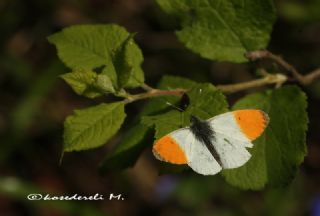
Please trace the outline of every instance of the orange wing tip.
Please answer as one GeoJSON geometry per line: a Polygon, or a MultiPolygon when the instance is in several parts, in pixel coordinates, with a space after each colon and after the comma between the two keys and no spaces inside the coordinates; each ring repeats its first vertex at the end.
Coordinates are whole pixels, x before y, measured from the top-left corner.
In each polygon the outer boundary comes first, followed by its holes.
{"type": "Polygon", "coordinates": [[[248,139],[253,140],[257,138],[262,134],[269,122],[269,118],[267,114],[264,112],[260,110],[239,110],[233,112],[235,118],[237,123],[241,129],[248,139]]]}
{"type": "Polygon", "coordinates": [[[153,147],[153,152],[156,157],[157,158],[161,160],[175,164],[187,164],[188,162],[186,155],[183,150],[179,145],[170,135],[166,135],[156,142],[154,146],[153,147]]]}

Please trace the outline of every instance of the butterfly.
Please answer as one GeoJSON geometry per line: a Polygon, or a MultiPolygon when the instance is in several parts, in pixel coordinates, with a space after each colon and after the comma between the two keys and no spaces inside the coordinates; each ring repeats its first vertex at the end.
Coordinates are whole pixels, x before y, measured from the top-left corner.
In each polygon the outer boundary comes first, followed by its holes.
{"type": "Polygon", "coordinates": [[[197,173],[204,175],[213,175],[219,172],[223,169],[230,169],[237,168],[245,164],[252,156],[247,149],[254,147],[252,141],[258,138],[263,133],[269,122],[269,118],[266,112],[255,109],[246,109],[242,110],[238,110],[221,114],[207,120],[203,120],[195,116],[190,117],[191,126],[176,130],[166,135],[154,143],[152,151],[155,157],[160,160],[174,164],[186,164],[197,173]]]}

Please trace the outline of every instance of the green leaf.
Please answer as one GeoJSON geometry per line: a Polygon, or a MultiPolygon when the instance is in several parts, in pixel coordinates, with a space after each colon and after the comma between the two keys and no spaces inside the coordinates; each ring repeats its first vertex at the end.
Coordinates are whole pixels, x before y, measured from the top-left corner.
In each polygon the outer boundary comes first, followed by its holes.
{"type": "Polygon", "coordinates": [[[122,27],[115,25],[77,25],[64,29],[60,32],[48,37],[49,42],[53,43],[57,48],[59,57],[66,65],[74,70],[93,70],[105,66],[102,71],[102,74],[107,75],[111,80],[115,88],[119,89],[122,87],[136,87],[140,85],[144,82],[144,77],[141,65],[143,58],[141,51],[137,45],[134,42],[131,35],[122,27]],[[118,80],[118,72],[123,78],[123,73],[128,73],[126,80],[118,80]],[[123,70],[123,64],[130,68],[130,70],[123,70]],[[119,56],[123,56],[119,65],[119,56]],[[117,86],[119,82],[124,86],[117,86]]]}
{"type": "Polygon", "coordinates": [[[186,112],[189,115],[188,118],[189,121],[191,115],[195,115],[203,119],[207,119],[219,114],[223,113],[228,111],[228,104],[225,97],[220,90],[219,90],[214,86],[213,85],[208,83],[203,83],[205,84],[200,84],[196,86],[189,92],[188,93],[189,99],[190,97],[190,104],[186,112]]]}
{"type": "Polygon", "coordinates": [[[113,92],[115,91],[112,85],[111,81],[108,76],[104,75],[99,75],[92,71],[88,70],[77,70],[79,71],[75,71],[61,75],[61,76],[71,87],[77,94],[86,96],[86,97],[90,98],[94,98],[100,96],[104,93],[113,92]]]}
{"type": "Polygon", "coordinates": [[[115,64],[117,69],[118,79],[118,86],[119,88],[126,87],[132,87],[139,86],[144,81],[143,72],[140,66],[143,60],[143,57],[141,52],[140,49],[136,49],[134,48],[134,44],[132,39],[134,35],[130,35],[122,45],[119,52],[117,54],[114,59],[115,64]]]}
{"type": "Polygon", "coordinates": [[[152,127],[154,124],[156,133],[155,134],[155,138],[158,139],[171,132],[179,128],[186,126],[184,119],[183,113],[181,113],[178,111],[173,110],[166,113],[152,116],[146,116],[142,117],[142,123],[147,126],[152,127]]]}
{"type": "Polygon", "coordinates": [[[111,92],[111,93],[115,92],[115,90],[110,79],[107,75],[102,74],[98,74],[95,81],[94,86],[95,88],[99,89],[102,93],[106,93],[111,92]]]}
{"type": "Polygon", "coordinates": [[[206,58],[220,61],[243,62],[248,61],[243,55],[248,51],[262,49],[266,47],[270,38],[270,34],[272,30],[272,26],[275,20],[275,11],[272,0],[248,0],[244,1],[230,0],[219,1],[211,0],[200,1],[196,0],[156,0],[163,10],[168,13],[179,18],[181,21],[182,30],[176,32],[179,40],[185,44],[188,48],[206,58]]]}
{"type": "MultiPolygon", "coordinates": [[[[164,130],[160,129],[156,129],[155,137],[159,137],[163,134],[164,135],[167,131],[174,130],[182,125],[181,121],[182,115],[174,108],[167,104],[168,103],[178,106],[181,99],[181,97],[173,96],[162,96],[164,97],[150,99],[149,103],[145,106],[141,114],[148,117],[142,117],[142,122],[149,126],[153,126],[155,122],[159,117],[159,119],[174,118],[169,122],[173,122],[173,124],[169,123],[166,127],[166,125],[162,126],[160,121],[158,127],[164,128],[164,130]],[[161,113],[164,115],[159,115],[161,113]],[[178,118],[178,121],[175,119],[178,118]],[[152,115],[154,116],[147,116],[152,115]]],[[[159,83],[157,87],[159,89],[168,90],[180,88],[183,89],[191,89],[198,84],[191,80],[185,78],[174,76],[164,76],[159,83]]]]}
{"type": "Polygon", "coordinates": [[[228,106],[226,100],[224,96],[217,88],[210,84],[196,84],[188,93],[190,100],[190,104],[185,112],[181,112],[174,110],[162,114],[150,116],[146,116],[142,118],[142,122],[148,126],[155,125],[155,131],[156,129],[155,137],[157,140],[166,134],[171,132],[179,128],[189,125],[190,116],[195,115],[203,119],[207,119],[224,112],[228,111],[228,106]]]}
{"type": "MultiPolygon", "coordinates": [[[[176,96],[161,96],[163,97],[154,98],[150,99],[149,102],[144,108],[142,112],[142,115],[147,115],[159,113],[170,110],[175,109],[166,103],[168,102],[179,106],[179,102],[181,98],[176,96]]],[[[158,89],[169,90],[180,88],[183,89],[190,89],[194,86],[198,84],[197,83],[193,81],[186,78],[174,76],[164,76],[159,83],[157,87],[158,89]]]]}
{"type": "Polygon", "coordinates": [[[99,169],[100,173],[104,174],[110,171],[119,170],[124,169],[128,167],[133,166],[143,149],[149,144],[151,144],[147,141],[148,135],[148,131],[149,133],[151,129],[141,124],[137,124],[137,125],[129,129],[129,131],[125,135],[119,144],[118,144],[116,149],[112,153],[108,155],[102,163],[99,169]]]}
{"type": "Polygon", "coordinates": [[[124,110],[124,103],[120,102],[106,104],[102,103],[102,104],[88,108],[80,110],[75,110],[75,113],[71,116],[67,117],[64,124],[65,131],[64,132],[64,151],[68,152],[76,150],[84,150],[101,146],[105,143],[118,131],[124,120],[126,116],[124,110]]]}
{"type": "Polygon", "coordinates": [[[286,86],[279,89],[265,91],[261,93],[254,93],[243,98],[234,105],[233,109],[257,108],[265,111],[270,116],[270,123],[263,135],[254,142],[254,146],[251,150],[252,158],[242,167],[235,169],[222,171],[226,181],[235,186],[245,189],[260,189],[267,185],[279,187],[288,184],[296,174],[298,167],[302,162],[306,154],[306,134],[308,119],[306,109],[307,105],[306,96],[297,86],[286,86]]]}

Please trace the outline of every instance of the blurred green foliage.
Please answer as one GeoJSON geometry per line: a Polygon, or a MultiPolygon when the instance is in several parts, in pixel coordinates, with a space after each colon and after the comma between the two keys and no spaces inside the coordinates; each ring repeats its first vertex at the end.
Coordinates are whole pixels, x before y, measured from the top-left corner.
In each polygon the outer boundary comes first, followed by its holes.
{"type": "Polygon", "coordinates": [[[304,1],[306,2],[298,1],[292,1],[286,0],[288,1],[280,1],[279,6],[279,14],[286,19],[292,22],[310,22],[319,21],[320,19],[319,9],[320,5],[320,1],[318,0],[304,1]]]}

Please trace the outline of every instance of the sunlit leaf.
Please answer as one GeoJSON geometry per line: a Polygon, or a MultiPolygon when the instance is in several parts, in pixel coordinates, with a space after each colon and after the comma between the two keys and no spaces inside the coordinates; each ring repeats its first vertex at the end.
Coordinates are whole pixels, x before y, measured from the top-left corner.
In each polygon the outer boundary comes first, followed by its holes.
{"type": "Polygon", "coordinates": [[[262,0],[258,1],[252,0],[238,0],[240,1],[228,0],[219,1],[213,0],[204,1],[192,0],[156,0],[164,11],[178,18],[181,23],[182,29],[176,32],[180,41],[184,43],[186,47],[206,58],[214,60],[223,61],[242,62],[246,61],[244,54],[248,51],[265,48],[267,46],[275,19],[275,11],[272,0],[262,0]]]}
{"type": "Polygon", "coordinates": [[[143,60],[142,54],[138,46],[134,42],[132,37],[124,28],[117,25],[77,25],[63,29],[61,32],[52,35],[47,39],[57,47],[59,58],[69,67],[74,70],[94,70],[103,67],[102,74],[107,75],[113,83],[114,88],[119,90],[123,87],[136,87],[141,85],[144,81],[144,77],[143,72],[140,66],[143,60]]]}
{"type": "Polygon", "coordinates": [[[83,150],[98,147],[104,144],[118,131],[124,120],[126,116],[124,110],[124,103],[120,102],[115,102],[117,103],[102,104],[84,109],[80,110],[75,110],[74,114],[70,116],[65,120],[64,127],[65,128],[64,135],[64,151],[83,150]]]}

